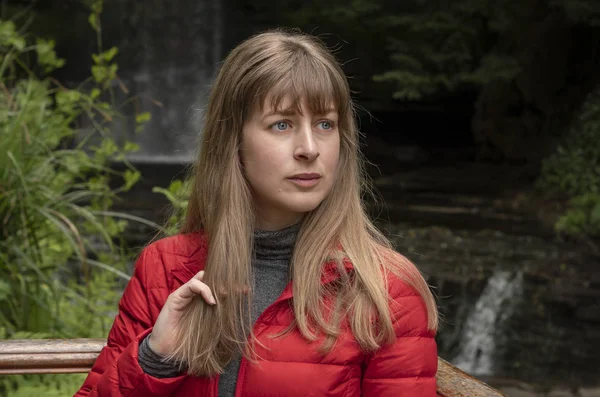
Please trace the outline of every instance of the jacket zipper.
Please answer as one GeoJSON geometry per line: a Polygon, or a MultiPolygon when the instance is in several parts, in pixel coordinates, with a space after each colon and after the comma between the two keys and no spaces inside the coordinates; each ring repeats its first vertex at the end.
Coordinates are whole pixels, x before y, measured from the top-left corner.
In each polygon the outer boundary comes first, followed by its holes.
{"type": "MultiPolygon", "coordinates": [[[[288,300],[292,298],[292,283],[290,282],[284,289],[280,296],[260,314],[254,326],[255,336],[256,338],[268,328],[264,323],[264,318],[271,314],[272,311],[274,311],[276,306],[283,301],[288,300]]],[[[242,391],[248,363],[245,357],[242,355],[236,386],[235,397],[242,397],[242,391]]],[[[215,394],[217,397],[218,390],[215,394]]],[[[218,379],[217,384],[218,386],[218,379]]]]}

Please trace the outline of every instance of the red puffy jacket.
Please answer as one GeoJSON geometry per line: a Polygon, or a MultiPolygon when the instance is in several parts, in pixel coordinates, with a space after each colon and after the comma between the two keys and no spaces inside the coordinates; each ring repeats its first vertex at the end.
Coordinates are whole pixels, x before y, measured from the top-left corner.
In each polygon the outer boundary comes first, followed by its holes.
{"type": "MultiPolygon", "coordinates": [[[[344,332],[329,355],[323,356],[316,351],[318,345],[307,343],[297,330],[281,338],[268,338],[272,334],[281,331],[290,324],[294,314],[288,301],[292,298],[292,284],[287,286],[280,297],[261,314],[254,327],[255,335],[269,350],[256,346],[261,360],[255,363],[242,359],[237,384],[236,396],[285,396],[292,397],[323,396],[424,397],[436,395],[437,349],[433,332],[427,330],[427,314],[422,298],[412,289],[398,279],[389,281],[391,295],[401,309],[392,314],[397,337],[396,342],[370,354],[363,352],[349,331],[344,332]]],[[[183,284],[204,267],[207,251],[206,241],[202,234],[194,233],[166,238],[152,244],[143,250],[136,264],[134,274],[126,288],[119,305],[119,311],[108,337],[107,346],[102,350],[84,383],[75,396],[121,397],[188,396],[217,397],[218,377],[202,378],[184,374],[175,378],[160,379],[144,374],[137,361],[139,342],[149,333],[169,294],[183,284]]],[[[331,277],[323,277],[324,282],[331,281],[331,277]]]]}

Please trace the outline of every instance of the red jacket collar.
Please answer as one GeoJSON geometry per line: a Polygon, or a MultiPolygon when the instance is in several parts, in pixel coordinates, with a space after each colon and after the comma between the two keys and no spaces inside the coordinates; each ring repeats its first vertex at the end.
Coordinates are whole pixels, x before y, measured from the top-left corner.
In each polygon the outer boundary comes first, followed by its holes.
{"type": "MultiPolygon", "coordinates": [[[[182,283],[189,281],[195,274],[204,269],[208,248],[206,242],[206,237],[202,232],[198,232],[197,237],[199,241],[199,249],[195,250],[192,255],[183,261],[176,267],[172,271],[173,277],[182,283]]],[[[338,266],[334,260],[330,260],[324,263],[321,279],[322,284],[327,284],[337,280],[340,276],[338,266]]],[[[353,270],[353,266],[351,262],[348,258],[343,258],[342,263],[343,269],[348,273],[353,270]]]]}

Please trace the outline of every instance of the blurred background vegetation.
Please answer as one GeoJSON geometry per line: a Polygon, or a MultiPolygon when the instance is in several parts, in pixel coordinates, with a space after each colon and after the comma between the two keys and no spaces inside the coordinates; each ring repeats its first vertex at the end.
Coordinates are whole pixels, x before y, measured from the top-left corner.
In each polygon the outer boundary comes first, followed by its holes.
{"type": "MultiPolygon", "coordinates": [[[[131,272],[132,259],[152,236],[175,234],[187,201],[183,171],[195,151],[178,154],[195,140],[197,121],[186,112],[196,103],[200,106],[216,65],[233,45],[254,32],[279,26],[296,27],[319,35],[334,49],[349,76],[360,111],[365,151],[370,161],[380,167],[370,169],[389,206],[388,215],[406,236],[398,245],[410,251],[420,242],[431,239],[437,247],[449,243],[435,240],[444,234],[424,223],[422,188],[403,189],[413,172],[419,182],[431,177],[437,193],[449,200],[463,200],[465,190],[479,199],[483,191],[535,224],[535,234],[549,245],[558,242],[586,255],[581,267],[592,266],[592,309],[597,307],[600,213],[600,3],[595,0],[409,0],[400,2],[391,0],[270,0],[176,1],[78,0],[50,1],[1,0],[0,25],[0,338],[37,338],[105,337],[114,318],[120,293],[131,272]],[[166,59],[160,48],[171,45],[192,58],[166,59]],[[158,136],[156,131],[178,130],[181,134],[158,136]],[[404,194],[420,202],[393,201],[404,194]],[[201,29],[200,14],[212,21],[201,29]],[[447,171],[456,168],[448,187],[447,171]],[[196,74],[206,76],[199,80],[185,80],[196,74]],[[172,125],[174,119],[191,126],[172,125]],[[182,98],[172,96],[181,88],[182,98]]],[[[0,377],[0,396],[71,395],[82,382],[82,374],[0,377]]],[[[452,265],[471,295],[482,300],[497,273],[492,267],[465,270],[459,265],[452,265]],[[465,282],[477,273],[473,286],[465,282]]],[[[472,310],[441,304],[451,318],[464,325],[440,341],[441,351],[462,358],[459,333],[465,333],[472,310]]],[[[465,213],[479,216],[477,229],[517,230],[517,221],[504,222],[506,214],[485,217],[477,208],[492,199],[471,204],[465,213]]],[[[458,234],[472,218],[449,219],[440,209],[431,224],[451,227],[454,244],[468,238],[458,234]]],[[[509,367],[480,375],[513,376],[523,368],[514,354],[509,367]]],[[[589,383],[590,376],[566,377],[561,387],[589,383]]],[[[424,266],[442,297],[441,280],[450,281],[424,266]]],[[[599,316],[573,318],[571,326],[583,318],[594,328],[599,316]]],[[[565,278],[564,260],[560,258],[558,279],[565,278]]],[[[553,265],[541,260],[541,268],[549,272],[553,265]]],[[[575,310],[580,301],[562,310],[575,310]]],[[[505,298],[494,294],[496,303],[505,298]]]]}

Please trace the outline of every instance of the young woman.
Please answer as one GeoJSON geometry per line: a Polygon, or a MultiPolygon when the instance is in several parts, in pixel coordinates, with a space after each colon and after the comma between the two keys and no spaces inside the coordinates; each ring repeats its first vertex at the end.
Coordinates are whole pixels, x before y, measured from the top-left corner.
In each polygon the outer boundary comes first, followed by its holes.
{"type": "Polygon", "coordinates": [[[76,396],[291,396],[436,396],[437,349],[434,338],[437,327],[436,304],[423,278],[412,263],[395,251],[367,217],[360,198],[365,182],[358,146],[358,136],[348,82],[335,58],[315,36],[278,30],[259,34],[243,42],[228,55],[213,85],[207,109],[199,157],[194,169],[192,194],[181,234],[154,242],[143,250],[119,306],[119,312],[108,338],[108,342],[76,396]]]}

